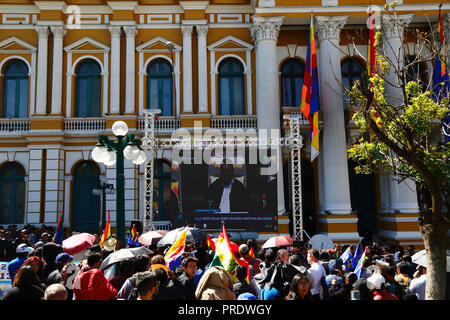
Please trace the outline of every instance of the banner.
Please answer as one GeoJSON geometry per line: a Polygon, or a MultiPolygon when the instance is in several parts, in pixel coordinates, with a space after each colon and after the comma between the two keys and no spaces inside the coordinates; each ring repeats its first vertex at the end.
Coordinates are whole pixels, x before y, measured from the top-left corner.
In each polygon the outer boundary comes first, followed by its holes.
{"type": "Polygon", "coordinates": [[[12,283],[10,278],[8,270],[8,266],[9,262],[0,262],[0,299],[1,301],[4,294],[4,293],[7,289],[12,287],[12,283]]]}

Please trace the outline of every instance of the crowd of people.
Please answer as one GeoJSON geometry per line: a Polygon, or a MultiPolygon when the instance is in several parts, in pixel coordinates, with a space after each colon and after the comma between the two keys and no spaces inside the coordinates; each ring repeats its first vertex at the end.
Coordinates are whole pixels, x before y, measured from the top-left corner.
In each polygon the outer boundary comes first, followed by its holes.
{"type": "Polygon", "coordinates": [[[234,253],[236,257],[245,260],[248,268],[241,264],[234,270],[235,282],[225,268],[210,265],[215,251],[209,250],[206,243],[189,243],[181,257],[181,264],[172,271],[165,266],[164,256],[170,246],[160,247],[150,246],[151,254],[138,256],[118,262],[116,271],[110,278],[100,267],[101,263],[112,251],[107,251],[96,244],[87,249],[86,260],[75,262],[72,256],[64,252],[63,247],[52,242],[53,230],[44,225],[40,228],[32,226],[18,230],[11,226],[6,229],[0,228],[0,261],[8,261],[8,270],[13,286],[5,291],[2,300],[192,300],[425,300],[426,267],[413,264],[411,257],[414,253],[414,247],[410,246],[406,249],[398,245],[389,246],[375,243],[366,246],[366,258],[360,278],[353,270],[348,270],[339,258],[347,247],[336,245],[334,249],[324,250],[313,249],[306,243],[296,243],[291,246],[261,249],[255,240],[251,239],[239,245],[239,252],[234,253]],[[74,279],[68,267],[75,264],[79,271],[74,279]]]}

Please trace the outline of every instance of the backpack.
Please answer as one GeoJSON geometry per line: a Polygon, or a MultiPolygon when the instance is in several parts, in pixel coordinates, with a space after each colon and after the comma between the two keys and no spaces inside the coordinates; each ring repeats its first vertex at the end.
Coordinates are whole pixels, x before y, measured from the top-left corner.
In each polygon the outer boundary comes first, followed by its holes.
{"type": "Polygon", "coordinates": [[[139,296],[138,291],[136,287],[136,279],[135,277],[131,279],[130,278],[130,282],[133,286],[133,288],[127,298],[127,300],[137,300],[138,296],[139,296]]]}

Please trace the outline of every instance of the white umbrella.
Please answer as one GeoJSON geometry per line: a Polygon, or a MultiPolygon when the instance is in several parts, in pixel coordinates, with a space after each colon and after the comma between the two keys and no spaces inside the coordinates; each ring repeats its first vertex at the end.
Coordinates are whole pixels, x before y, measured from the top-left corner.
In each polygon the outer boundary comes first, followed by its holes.
{"type": "MultiPolygon", "coordinates": [[[[412,258],[412,262],[418,265],[420,265],[426,267],[427,267],[428,263],[427,259],[426,250],[421,250],[413,255],[411,258],[412,258]]],[[[450,250],[447,250],[446,253],[446,258],[447,262],[446,271],[449,272],[450,272],[450,250]]]]}
{"type": "Polygon", "coordinates": [[[201,230],[197,228],[187,227],[183,227],[176,229],[172,230],[165,234],[163,238],[159,241],[157,245],[159,246],[172,245],[180,236],[182,232],[186,229],[187,229],[186,236],[186,242],[202,242],[206,241],[206,234],[201,230]]]}
{"type": "Polygon", "coordinates": [[[146,255],[149,254],[153,254],[153,251],[149,250],[148,248],[142,247],[137,247],[133,248],[124,248],[114,252],[109,255],[103,261],[100,266],[100,270],[103,270],[115,263],[135,257],[142,254],[146,255]]]}
{"type": "Polygon", "coordinates": [[[155,244],[161,239],[162,239],[164,235],[168,233],[168,231],[166,230],[153,230],[155,231],[150,231],[143,234],[138,238],[139,243],[146,245],[150,245],[155,244]]]}

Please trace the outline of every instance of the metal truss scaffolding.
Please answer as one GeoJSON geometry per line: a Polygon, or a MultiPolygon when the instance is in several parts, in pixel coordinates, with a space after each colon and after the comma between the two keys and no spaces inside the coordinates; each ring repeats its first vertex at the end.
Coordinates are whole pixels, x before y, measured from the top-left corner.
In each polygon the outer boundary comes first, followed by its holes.
{"type": "MultiPolygon", "coordinates": [[[[286,147],[290,149],[291,187],[292,203],[293,223],[294,227],[293,232],[293,237],[297,240],[303,241],[302,193],[301,184],[301,160],[300,153],[302,146],[302,137],[300,133],[300,119],[299,115],[285,115],[284,118],[289,124],[289,136],[279,138],[278,142],[271,139],[268,141],[264,140],[264,143],[271,146],[286,147]]],[[[153,221],[153,193],[154,163],[155,151],[158,149],[170,149],[176,146],[184,145],[187,141],[178,140],[170,138],[155,138],[155,120],[157,111],[153,110],[144,110],[145,120],[144,136],[142,145],[147,157],[145,164],[145,190],[144,203],[143,226],[143,232],[145,232],[157,229],[153,221]]],[[[213,144],[216,146],[236,145],[244,143],[247,146],[262,146],[262,141],[259,141],[257,137],[251,138],[246,137],[239,141],[234,139],[227,141],[195,140],[193,147],[204,147],[213,144]]]]}

